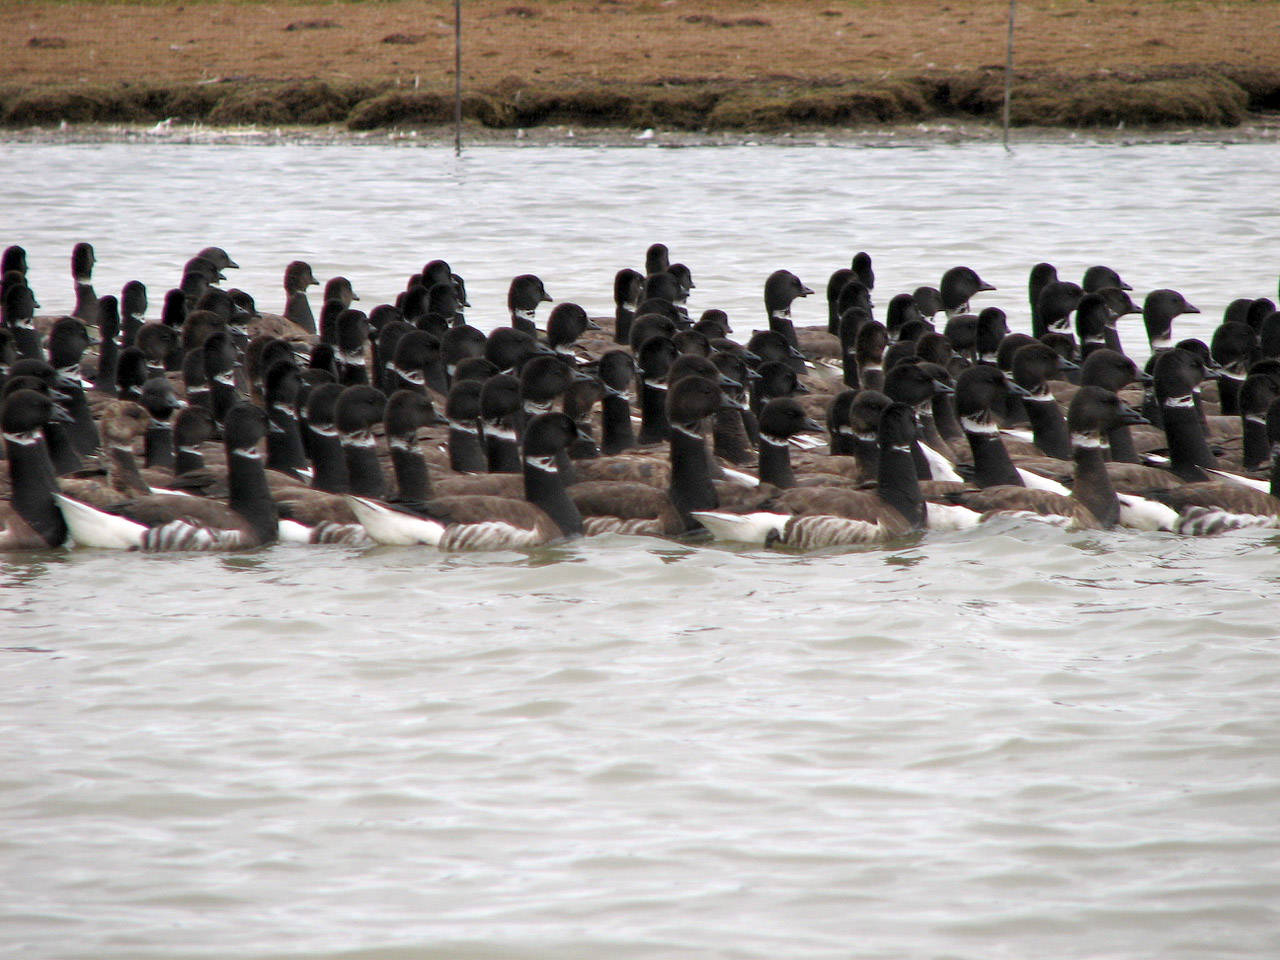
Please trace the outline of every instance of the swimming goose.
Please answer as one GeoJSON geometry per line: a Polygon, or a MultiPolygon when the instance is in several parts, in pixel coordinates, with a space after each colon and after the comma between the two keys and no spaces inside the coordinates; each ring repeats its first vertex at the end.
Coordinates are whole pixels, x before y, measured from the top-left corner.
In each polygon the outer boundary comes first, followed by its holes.
{"type": "Polygon", "coordinates": [[[317,330],[315,318],[307,298],[307,287],[320,284],[314,276],[311,267],[307,262],[294,260],[286,266],[283,282],[286,298],[286,303],[282,314],[285,319],[295,324],[308,334],[315,334],[317,330]]]}
{"type": "Polygon", "coordinates": [[[71,256],[71,269],[75,290],[75,304],[71,315],[87,323],[96,324],[98,317],[98,300],[92,286],[92,274],[96,259],[93,245],[82,242],[74,245],[71,256]]]}
{"type": "Polygon", "coordinates": [[[43,438],[43,427],[56,418],[70,418],[48,397],[32,389],[17,389],[8,395],[0,408],[0,427],[2,431],[10,481],[10,498],[8,502],[0,501],[0,551],[47,549],[61,545],[67,538],[67,526],[55,501],[56,489],[53,470],[43,438]]]}
{"type": "MultiPolygon", "coordinates": [[[[974,269],[967,266],[957,266],[949,269],[942,276],[938,290],[940,295],[941,309],[945,311],[948,317],[969,312],[969,300],[979,292],[992,291],[997,288],[981,279],[974,269]]],[[[930,315],[922,306],[921,314],[930,315]]],[[[919,296],[916,303],[919,307],[919,296]]]]}
{"type": "Polygon", "coordinates": [[[583,518],[585,532],[589,535],[608,533],[675,536],[698,530],[698,526],[691,516],[694,511],[714,509],[720,504],[718,491],[712,480],[709,455],[702,432],[702,423],[724,404],[721,389],[714,380],[694,374],[682,378],[673,384],[666,397],[667,415],[670,425],[668,440],[668,478],[665,490],[644,482],[605,479],[581,481],[569,488],[569,493],[583,518]]]}
{"type": "MultiPolygon", "coordinates": [[[[764,289],[764,299],[769,329],[783,336],[790,347],[799,354],[799,343],[791,317],[791,306],[795,299],[810,295],[814,292],[802,283],[796,275],[786,270],[777,270],[767,278],[764,289]]],[[[802,356],[791,360],[792,364],[799,364],[798,369],[803,369],[802,356]]]]}
{"type": "Polygon", "coordinates": [[[927,521],[926,506],[918,481],[911,447],[918,433],[910,407],[896,402],[884,411],[879,428],[880,459],[878,472],[879,484],[874,492],[831,487],[800,488],[782,493],[775,501],[780,511],[760,511],[739,515],[715,511],[697,511],[692,514],[716,539],[803,549],[814,549],[882,542],[923,530],[927,521]]]}
{"type": "Polygon", "coordinates": [[[393,545],[425,544],[444,550],[478,550],[525,549],[582,534],[582,519],[566,492],[555,465],[556,456],[572,441],[576,429],[571,419],[561,413],[544,413],[531,419],[524,438],[523,468],[525,500],[479,495],[434,498],[412,512],[367,498],[351,497],[347,499],[371,538],[378,543],[393,545]]]}
{"type": "Polygon", "coordinates": [[[39,335],[35,328],[35,309],[40,306],[30,288],[23,283],[5,286],[2,308],[0,306],[0,319],[12,333],[19,358],[37,359],[42,356],[39,335]]]}
{"type": "Polygon", "coordinates": [[[114,513],[103,512],[67,496],[55,495],[75,544],[87,547],[157,551],[184,550],[228,550],[250,548],[273,542],[277,536],[277,508],[269,492],[259,447],[268,427],[265,411],[248,403],[240,403],[228,410],[224,431],[230,490],[227,504],[201,498],[171,495],[148,495],[119,506],[114,513]]]}
{"type": "Polygon", "coordinates": [[[615,274],[614,284],[615,319],[614,342],[627,345],[630,341],[630,328],[643,291],[644,276],[632,268],[623,268],[615,274]]]}
{"type": "MultiPolygon", "coordinates": [[[[448,394],[445,407],[445,414],[448,424],[447,443],[450,469],[459,473],[480,473],[487,470],[488,463],[485,449],[480,440],[480,425],[482,417],[481,396],[483,381],[466,379],[456,381],[448,394]]],[[[404,391],[397,391],[392,397],[398,396],[404,391]]]]}
{"type": "Polygon", "coordinates": [[[1040,517],[1057,517],[1068,526],[1077,529],[1109,529],[1121,521],[1122,508],[1106,469],[1105,458],[1106,432],[1120,422],[1141,423],[1145,420],[1112,392],[1099,387],[1085,386],[1077,392],[1070,405],[1068,419],[1074,446],[1075,473],[1069,497],[1044,489],[1033,489],[1017,484],[995,485],[956,496],[963,505],[986,514],[1017,514],[1040,517]]]}
{"type": "Polygon", "coordinates": [[[83,354],[92,342],[82,321],[72,317],[63,317],[55,322],[49,333],[48,351],[49,361],[57,373],[55,389],[61,394],[60,403],[73,419],[69,434],[78,453],[83,457],[94,453],[99,447],[98,434],[85,391],[86,384],[80,376],[80,365],[83,354]]]}
{"type": "Polygon", "coordinates": [[[1114,288],[1124,291],[1130,291],[1134,288],[1123,281],[1115,270],[1105,265],[1096,265],[1087,268],[1083,275],[1080,285],[1085,293],[1093,293],[1105,288],[1114,288]]]}
{"type": "Polygon", "coordinates": [[[535,312],[540,303],[552,301],[541,279],[531,273],[514,277],[509,286],[507,304],[510,316],[510,326],[517,330],[531,335],[537,332],[535,312]]]}

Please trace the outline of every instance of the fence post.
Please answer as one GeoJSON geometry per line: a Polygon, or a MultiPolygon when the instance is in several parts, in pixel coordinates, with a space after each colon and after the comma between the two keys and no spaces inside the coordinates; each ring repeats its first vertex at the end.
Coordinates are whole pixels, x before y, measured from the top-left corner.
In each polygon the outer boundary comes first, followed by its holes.
{"type": "Polygon", "coordinates": [[[1005,150],[1009,151],[1010,110],[1014,56],[1014,35],[1016,0],[1009,1],[1005,84],[1003,110],[1003,142],[1005,150]]]}
{"type": "Polygon", "coordinates": [[[460,157],[461,149],[462,111],[462,75],[461,71],[462,63],[461,32],[461,0],[454,0],[455,16],[455,99],[454,108],[455,130],[455,155],[460,157]]]}

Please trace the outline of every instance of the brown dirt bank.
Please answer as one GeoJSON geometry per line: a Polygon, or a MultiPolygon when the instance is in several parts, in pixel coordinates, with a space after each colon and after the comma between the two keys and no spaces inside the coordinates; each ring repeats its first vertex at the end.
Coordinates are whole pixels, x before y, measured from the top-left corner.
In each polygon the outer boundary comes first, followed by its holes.
{"type": "MultiPolygon", "coordinates": [[[[557,124],[686,130],[782,130],[797,127],[846,127],[952,117],[998,119],[1001,105],[1007,4],[1000,0],[801,0],[748,3],[720,0],[466,0],[464,7],[464,112],[471,123],[495,129],[557,124]]],[[[452,3],[409,0],[327,3],[197,2],[28,2],[0,6],[0,123],[12,127],[75,123],[144,123],[170,118],[222,125],[344,125],[353,130],[438,123],[452,118],[453,50],[452,3]]],[[[1280,110],[1280,0],[1052,0],[1019,6],[1013,123],[1071,127],[1178,124],[1237,125],[1251,113],[1280,110]]]]}

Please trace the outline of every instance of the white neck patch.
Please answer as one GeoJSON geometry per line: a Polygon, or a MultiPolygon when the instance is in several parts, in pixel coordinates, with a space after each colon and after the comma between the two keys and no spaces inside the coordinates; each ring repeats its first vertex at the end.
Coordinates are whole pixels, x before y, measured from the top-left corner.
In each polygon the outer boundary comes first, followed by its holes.
{"type": "Polygon", "coordinates": [[[15,433],[3,432],[3,439],[10,443],[22,446],[29,446],[38,443],[42,438],[42,434],[40,429],[30,431],[21,433],[15,433]]]}
{"type": "Polygon", "coordinates": [[[523,459],[527,465],[545,472],[556,473],[557,469],[554,457],[550,456],[539,457],[537,456],[527,456],[523,459]]]}
{"type": "Polygon", "coordinates": [[[983,421],[976,420],[968,417],[962,417],[961,424],[964,431],[971,433],[986,435],[994,435],[998,434],[999,428],[997,424],[993,422],[983,421]]]}

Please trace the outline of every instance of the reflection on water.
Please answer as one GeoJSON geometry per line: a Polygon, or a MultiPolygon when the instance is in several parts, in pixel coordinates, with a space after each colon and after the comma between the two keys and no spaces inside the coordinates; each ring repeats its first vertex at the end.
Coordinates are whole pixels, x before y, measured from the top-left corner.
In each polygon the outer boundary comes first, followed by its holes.
{"type": "MultiPolygon", "coordinates": [[[[804,556],[613,536],[525,553],[442,557],[425,550],[278,547],[221,558],[59,553],[0,559],[0,691],[0,921],[5,955],[72,958],[758,958],[1095,957],[1269,960],[1279,954],[1280,685],[1274,607],[1278,537],[1249,531],[1203,541],[1125,531],[1086,534],[1004,523],[885,547],[804,556]]],[[[66,257],[76,239],[96,244],[100,294],[143,278],[157,306],[189,254],[218,242],[245,267],[231,279],[272,309],[286,262],[309,258],[320,276],[349,275],[366,306],[390,298],[427,259],[445,255],[464,276],[481,326],[503,317],[509,276],[536,271],[555,295],[608,313],[613,272],[662,239],[695,273],[694,308],[726,306],[741,334],[762,323],[759,289],[768,272],[785,265],[817,287],[858,248],[875,255],[878,304],[962,261],[977,266],[1020,328],[1028,266],[1046,258],[1069,276],[1108,262],[1139,290],[1174,285],[1206,312],[1179,332],[1206,334],[1233,297],[1276,295],[1274,190],[1280,153],[1269,146],[1044,146],[922,149],[472,150],[459,164],[444,149],[0,146],[11,177],[3,240],[28,247],[37,294],[51,312],[71,306],[66,257]]],[[[815,297],[797,306],[801,324],[824,320],[815,297]]],[[[1143,342],[1138,322],[1126,317],[1120,333],[1132,348],[1143,342]]]]}

